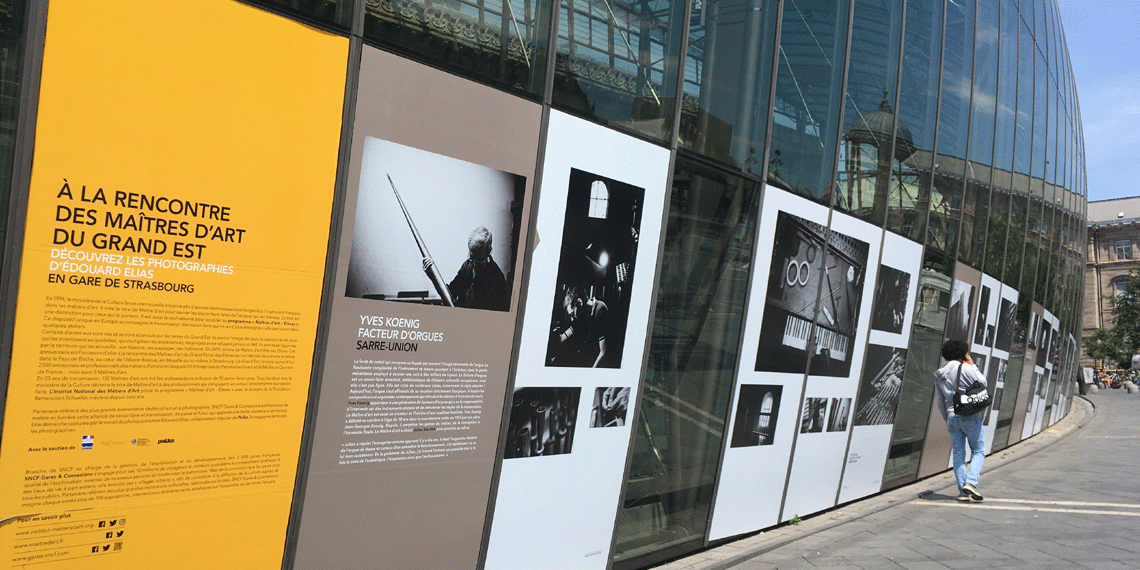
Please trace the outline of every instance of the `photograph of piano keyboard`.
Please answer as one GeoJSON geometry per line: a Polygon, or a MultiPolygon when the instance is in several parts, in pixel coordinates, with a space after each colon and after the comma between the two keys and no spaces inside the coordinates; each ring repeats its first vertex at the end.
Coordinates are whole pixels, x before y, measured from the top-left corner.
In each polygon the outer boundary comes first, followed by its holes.
{"type": "Polygon", "coordinates": [[[777,218],[766,300],[755,369],[759,371],[802,372],[808,364],[808,354],[812,354],[809,374],[844,378],[850,371],[852,350],[863,294],[869,245],[864,242],[791,214],[781,210],[777,218]]]}

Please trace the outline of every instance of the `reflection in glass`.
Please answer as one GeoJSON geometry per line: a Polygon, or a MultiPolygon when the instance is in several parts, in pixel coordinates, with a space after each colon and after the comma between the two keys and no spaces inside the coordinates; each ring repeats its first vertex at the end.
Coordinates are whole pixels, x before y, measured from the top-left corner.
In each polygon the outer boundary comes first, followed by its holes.
{"type": "Polygon", "coordinates": [[[368,41],[405,52],[459,74],[508,90],[536,95],[541,93],[546,61],[545,49],[550,17],[550,0],[366,0],[364,37],[368,41]]]}
{"type": "Polygon", "coordinates": [[[615,568],[640,567],[701,544],[709,516],[717,466],[724,435],[742,322],[759,196],[756,184],[700,165],[680,156],[674,178],[649,358],[625,498],[617,530],[615,568]]]}
{"type": "Polygon", "coordinates": [[[973,162],[991,165],[994,145],[994,122],[996,110],[999,46],[999,1],[982,1],[977,4],[976,43],[974,51],[973,92],[971,103],[970,137],[969,142],[969,159],[973,162]]]}
{"type": "Polygon", "coordinates": [[[930,198],[931,174],[935,133],[942,30],[942,2],[907,2],[902,66],[900,76],[897,137],[901,140],[909,133],[915,151],[905,158],[899,158],[894,165],[894,174],[888,192],[886,228],[917,242],[925,240],[927,213],[930,198]]]}
{"type": "Polygon", "coordinates": [[[350,23],[352,11],[353,0],[251,0],[255,3],[278,8],[284,12],[330,24],[338,28],[347,29],[350,23]]]}
{"type": "Polygon", "coordinates": [[[1001,0],[1001,16],[1000,31],[998,77],[996,111],[996,121],[993,144],[994,166],[1003,169],[1012,171],[1016,125],[1018,45],[1017,35],[1021,22],[1017,13],[1016,0],[1001,0]]]}
{"type": "Polygon", "coordinates": [[[967,166],[968,173],[965,191],[961,227],[961,237],[958,253],[959,261],[977,268],[982,261],[986,240],[987,220],[989,208],[990,193],[989,184],[991,168],[979,165],[971,162],[967,166]]]}
{"type": "Polygon", "coordinates": [[[883,224],[889,187],[895,183],[891,178],[896,169],[893,162],[907,159],[914,151],[912,136],[904,124],[899,127],[899,139],[892,156],[895,115],[892,109],[893,97],[888,96],[896,84],[902,14],[902,4],[886,4],[877,0],[855,0],[844,116],[844,127],[840,150],[838,190],[834,206],[869,222],[879,225],[883,224]]]}
{"type": "Polygon", "coordinates": [[[900,400],[883,479],[883,490],[889,489],[912,482],[917,476],[934,392],[931,378],[939,363],[943,335],[950,303],[953,263],[950,257],[928,248],[919,278],[913,330],[911,335],[906,366],[900,390],[900,400]]]}
{"type": "Polygon", "coordinates": [[[832,200],[829,191],[835,169],[836,128],[840,112],[842,77],[848,15],[848,0],[800,0],[784,4],[778,60],[778,70],[769,162],[768,183],[826,204],[832,200]]]}
{"type": "Polygon", "coordinates": [[[991,196],[991,202],[989,210],[988,231],[985,243],[985,255],[984,272],[999,279],[1003,279],[1003,270],[1006,266],[1007,238],[1009,231],[1011,209],[1010,204],[1010,194],[1007,189],[1000,188],[995,184],[991,196]]]}
{"type": "Polygon", "coordinates": [[[554,105],[615,126],[620,126],[663,141],[670,133],[668,118],[673,116],[677,84],[681,26],[683,22],[684,2],[664,0],[648,0],[630,3],[613,0],[562,0],[559,9],[553,101],[554,105]]]}
{"type": "Polygon", "coordinates": [[[1049,76],[1044,57],[1038,48],[1033,53],[1035,57],[1033,110],[1034,116],[1032,133],[1033,141],[1033,150],[1031,172],[1034,180],[1040,180],[1044,178],[1046,170],[1046,142],[1048,121],[1048,80],[1049,76]]]}
{"type": "Polygon", "coordinates": [[[1034,99],[1033,93],[1035,85],[1034,78],[1035,47],[1030,31],[1026,26],[1021,25],[1019,35],[1017,82],[1017,106],[1015,160],[1015,172],[1029,174],[1032,156],[1034,99]]]}
{"type": "Polygon", "coordinates": [[[763,170],[762,157],[767,117],[771,75],[768,71],[771,65],[777,12],[775,0],[710,0],[696,3],[692,7],[681,116],[679,147],[734,166],[746,172],[759,175],[763,170]]]}
{"type": "Polygon", "coordinates": [[[926,240],[927,246],[948,254],[954,253],[957,246],[963,188],[962,171],[964,165],[962,160],[944,155],[935,155],[935,173],[932,180],[930,199],[930,210],[926,240]]]}
{"type": "MultiPolygon", "coordinates": [[[[972,65],[974,49],[974,1],[960,2],[951,1],[946,4],[945,30],[938,129],[938,153],[965,160],[969,125],[972,81],[972,65]]],[[[955,168],[949,172],[961,172],[955,168]]]]}

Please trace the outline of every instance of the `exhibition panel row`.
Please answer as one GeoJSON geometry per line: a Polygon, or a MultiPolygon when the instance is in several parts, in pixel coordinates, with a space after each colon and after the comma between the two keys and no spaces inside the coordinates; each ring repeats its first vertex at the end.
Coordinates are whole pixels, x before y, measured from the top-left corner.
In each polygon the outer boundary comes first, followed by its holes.
{"type": "Polygon", "coordinates": [[[951,451],[930,382],[944,339],[965,339],[994,399],[984,418],[989,453],[1032,436],[1064,417],[1074,391],[1084,207],[1079,125],[1066,67],[1050,1],[1042,12],[1010,2],[946,3],[839,1],[610,4],[563,2],[244,2],[208,0],[185,6],[28,1],[27,65],[40,71],[19,83],[22,149],[13,147],[1,322],[6,356],[0,464],[0,568],[364,568],[581,569],[640,568],[946,471],[951,451]],[[1022,86],[1006,43],[990,43],[992,25],[1041,54],[1050,92],[1026,133],[1044,121],[1040,147],[999,118],[1005,77],[1022,86]],[[206,532],[211,548],[171,557],[206,532]],[[1038,152],[1068,164],[1038,170],[1038,152]],[[1015,166],[1016,148],[1028,144],[1027,168],[1015,166]]]}

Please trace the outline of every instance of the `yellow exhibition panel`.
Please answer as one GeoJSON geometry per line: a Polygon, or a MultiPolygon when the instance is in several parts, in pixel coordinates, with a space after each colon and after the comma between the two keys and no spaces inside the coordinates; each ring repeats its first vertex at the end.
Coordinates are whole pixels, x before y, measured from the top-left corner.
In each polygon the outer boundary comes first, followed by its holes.
{"type": "Polygon", "coordinates": [[[304,421],[325,262],[343,107],[348,40],[230,0],[88,2],[52,0],[49,8],[19,287],[13,350],[0,456],[0,568],[280,568],[304,421]]]}

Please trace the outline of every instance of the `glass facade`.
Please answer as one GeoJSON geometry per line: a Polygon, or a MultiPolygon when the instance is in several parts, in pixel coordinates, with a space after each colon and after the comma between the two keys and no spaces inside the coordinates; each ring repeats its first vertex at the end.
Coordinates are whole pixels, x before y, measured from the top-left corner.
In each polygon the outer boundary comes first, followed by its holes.
{"type": "MultiPolygon", "coordinates": [[[[16,2],[5,6],[9,9],[0,12],[0,243],[4,243],[7,235],[8,223],[9,199],[12,188],[13,163],[16,151],[17,119],[19,115],[24,53],[25,17],[26,6],[24,2],[16,2]]],[[[6,270],[6,266],[0,266],[0,278],[6,270]]]]}
{"type": "MultiPolygon", "coordinates": [[[[913,295],[911,313],[896,316],[904,347],[888,377],[897,394],[877,491],[903,486],[922,476],[920,465],[946,461],[930,434],[933,386],[958,281],[995,282],[1004,316],[996,335],[1008,334],[1002,367],[988,376],[1004,384],[989,433],[994,451],[1016,443],[1060,418],[1049,414],[1071,397],[1083,286],[1086,189],[1079,104],[1055,1],[1021,2],[1014,0],[644,0],[356,0],[252,0],[248,3],[346,36],[393,54],[543,109],[543,126],[555,110],[628,136],[670,156],[651,321],[629,324],[648,331],[647,355],[640,365],[640,401],[630,406],[628,457],[611,545],[614,569],[643,568],[715,543],[711,532],[742,370],[752,371],[756,348],[744,346],[748,322],[760,313],[749,291],[765,284],[773,235],[760,234],[767,192],[780,192],[821,211],[821,222],[796,220],[829,240],[835,219],[855,220],[876,230],[880,244],[896,238],[915,245],[913,295]],[[1051,334],[1041,322],[1045,314],[1056,318],[1051,334]]],[[[10,190],[23,43],[21,1],[0,17],[0,175],[10,190]]],[[[806,303],[814,324],[827,320],[816,288],[806,303]]],[[[891,300],[868,283],[869,307],[882,310],[891,300]]],[[[871,363],[868,335],[853,335],[863,346],[851,352],[871,363]]],[[[791,372],[804,387],[816,373],[807,364],[791,372]]],[[[1116,242],[1116,257],[1132,257],[1131,242],[1116,242]]],[[[521,173],[539,180],[539,197],[566,189],[541,189],[541,171],[521,173]]],[[[0,198],[0,223],[7,223],[8,195],[0,198]]],[[[448,93],[424,93],[463,109],[448,93]]],[[[882,264],[894,253],[882,245],[882,256],[865,264],[882,264]]],[[[852,266],[846,281],[857,282],[859,268],[852,266]]],[[[791,466],[777,475],[787,488],[791,466]]],[[[534,154],[545,156],[546,132],[534,154]]],[[[819,263],[842,257],[828,250],[819,263]]],[[[972,315],[984,310],[972,296],[972,315]]],[[[424,126],[446,132],[450,124],[424,126]]]]}

